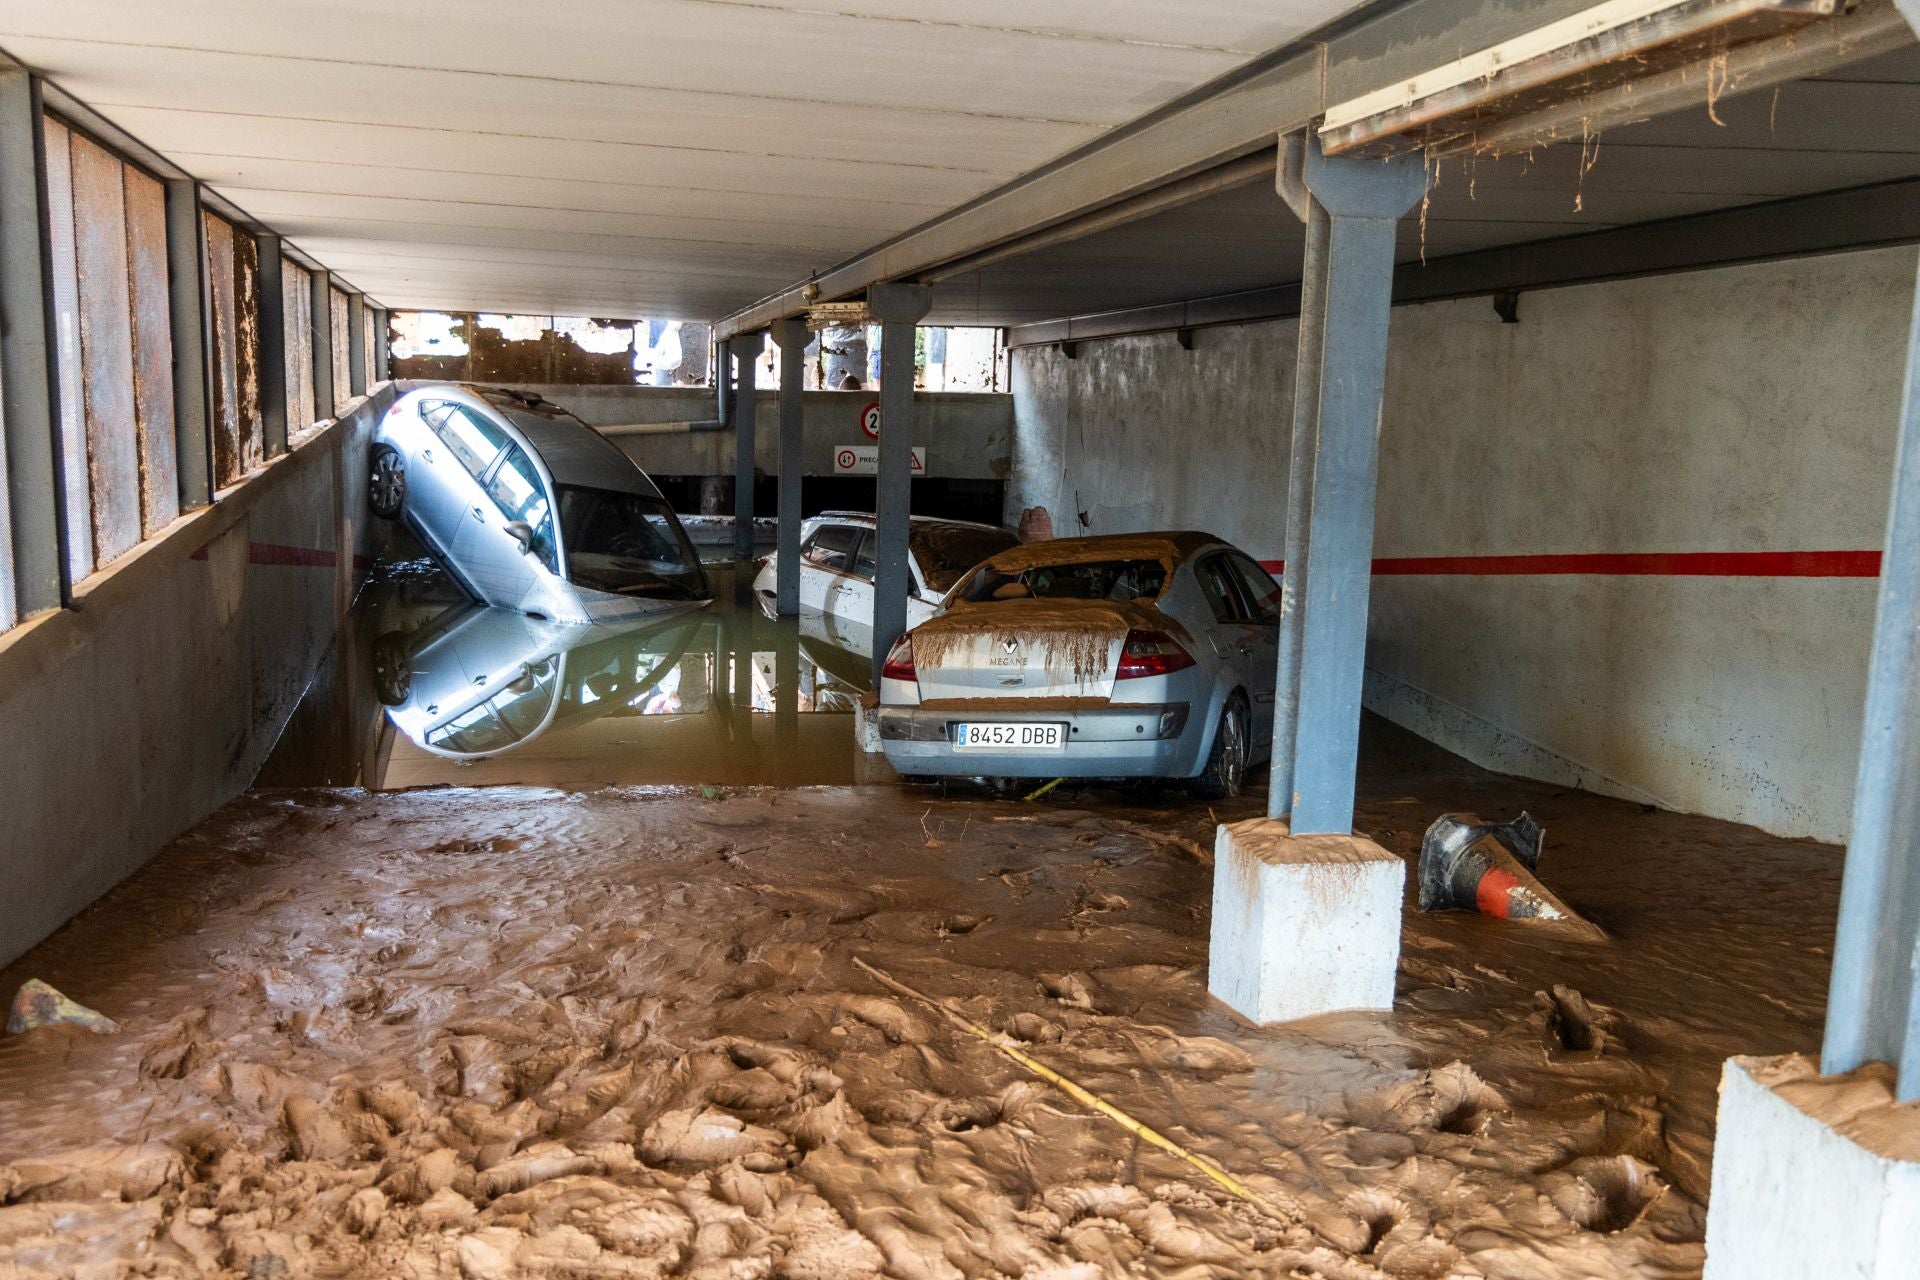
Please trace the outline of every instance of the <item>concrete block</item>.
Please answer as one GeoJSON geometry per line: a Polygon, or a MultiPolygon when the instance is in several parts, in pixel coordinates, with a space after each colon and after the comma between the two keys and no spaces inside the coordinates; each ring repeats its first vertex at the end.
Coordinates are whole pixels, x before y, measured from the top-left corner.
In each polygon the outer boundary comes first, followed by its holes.
{"type": "Polygon", "coordinates": [[[1208,983],[1211,994],[1258,1023],[1290,1020],[1338,1010],[1391,1009],[1394,995],[1406,870],[1403,860],[1364,837],[1348,835],[1291,836],[1286,822],[1260,819],[1220,826],[1217,834],[1208,983]]]}
{"type": "Polygon", "coordinates": [[[1811,1060],[1792,1054],[1781,1058],[1734,1057],[1725,1064],[1721,1086],[1708,1218],[1704,1280],[1805,1280],[1809,1277],[1846,1277],[1850,1280],[1910,1280],[1920,1266],[1920,1105],[1894,1106],[1891,1068],[1875,1063],[1843,1076],[1821,1078],[1811,1060]]]}

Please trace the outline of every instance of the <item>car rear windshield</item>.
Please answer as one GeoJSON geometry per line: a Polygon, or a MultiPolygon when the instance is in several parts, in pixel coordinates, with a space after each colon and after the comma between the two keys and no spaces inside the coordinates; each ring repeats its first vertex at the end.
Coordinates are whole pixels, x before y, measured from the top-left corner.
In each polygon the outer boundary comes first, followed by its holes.
{"type": "Polygon", "coordinates": [[[704,599],[709,594],[705,577],[693,548],[665,502],[657,497],[563,484],[558,487],[563,545],[566,551],[570,580],[584,588],[632,596],[654,596],[677,599],[704,599]]]}
{"type": "Polygon", "coordinates": [[[910,530],[909,545],[929,588],[944,595],[966,572],[981,562],[1018,544],[1018,538],[1014,534],[1001,530],[942,524],[917,524],[910,530]]]}
{"type": "Polygon", "coordinates": [[[1114,601],[1149,600],[1159,597],[1166,584],[1166,568],[1159,560],[1139,559],[1038,566],[1007,574],[985,566],[963,588],[962,599],[977,602],[1032,598],[1109,600],[1114,601]]]}

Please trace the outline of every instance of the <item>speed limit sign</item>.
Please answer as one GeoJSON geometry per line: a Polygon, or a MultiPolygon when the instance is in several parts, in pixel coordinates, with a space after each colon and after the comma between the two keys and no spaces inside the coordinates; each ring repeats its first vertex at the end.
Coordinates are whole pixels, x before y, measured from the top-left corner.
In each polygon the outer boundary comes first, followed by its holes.
{"type": "Polygon", "coordinates": [[[860,425],[863,432],[869,439],[878,440],[880,435],[880,404],[877,400],[867,404],[862,410],[860,418],[860,425]]]}

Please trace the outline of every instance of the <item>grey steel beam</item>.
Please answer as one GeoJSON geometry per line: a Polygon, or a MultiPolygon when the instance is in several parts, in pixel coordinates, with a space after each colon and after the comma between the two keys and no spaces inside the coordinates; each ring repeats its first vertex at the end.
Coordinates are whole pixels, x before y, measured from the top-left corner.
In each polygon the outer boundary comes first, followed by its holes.
{"type": "MultiPolygon", "coordinates": [[[[751,329],[804,312],[810,300],[850,298],[874,283],[919,277],[956,260],[994,249],[1268,147],[1279,134],[1300,131],[1332,106],[1451,62],[1466,52],[1492,47],[1591,6],[1592,0],[1414,0],[1399,4],[1377,4],[1265,56],[1026,175],[734,313],[716,324],[716,337],[751,329]]],[[[1878,42],[1830,37],[1827,27],[1848,20],[1836,17],[1781,40],[1798,46],[1800,54],[1779,60],[1777,76],[1805,76],[1855,61],[1880,49],[1878,42]]],[[[1742,91],[1760,87],[1766,63],[1756,60],[1742,91]]],[[[1704,81],[1694,91],[1704,100],[1704,81]]]]}
{"type": "Polygon", "coordinates": [[[733,537],[735,560],[743,562],[751,558],[754,544],[756,436],[758,398],[756,385],[757,361],[764,347],[764,334],[756,332],[734,336],[730,344],[736,369],[734,401],[732,407],[735,448],[735,515],[733,537]]]}
{"type": "MultiPolygon", "coordinates": [[[[1598,282],[1920,241],[1920,178],[1911,178],[1620,227],[1400,264],[1395,273],[1394,303],[1407,304],[1598,282]]],[[[1289,283],[1170,303],[1160,303],[1013,326],[1007,333],[1010,348],[1293,317],[1301,313],[1301,284],[1289,283]]]]}
{"type": "Polygon", "coordinates": [[[366,393],[368,382],[365,336],[366,306],[364,295],[356,292],[349,294],[348,326],[349,382],[349,395],[360,396],[366,393]]]}
{"type": "Polygon", "coordinates": [[[878,689],[886,655],[900,635],[905,632],[910,575],[907,561],[911,498],[911,462],[915,361],[915,328],[930,308],[932,291],[921,285],[877,284],[867,290],[868,313],[881,324],[881,423],[876,484],[876,563],[872,633],[873,688],[878,689]]]}
{"type": "MultiPolygon", "coordinates": [[[[1323,324],[1300,326],[1295,365],[1281,602],[1268,801],[1269,818],[1290,816],[1294,801],[1295,755],[1299,718],[1304,619],[1301,594],[1308,563],[1308,516],[1311,509],[1320,407],[1323,324]]],[[[1312,195],[1305,184],[1305,134],[1296,134],[1285,140],[1276,185],[1306,229],[1302,307],[1306,314],[1324,318],[1329,222],[1327,211],[1312,195]]]]}
{"type": "Polygon", "coordinates": [[[6,497],[14,613],[21,617],[63,606],[67,598],[63,459],[57,438],[59,419],[40,88],[37,79],[19,67],[0,68],[0,432],[4,432],[6,497]]]}
{"type": "MultiPolygon", "coordinates": [[[[257,308],[260,355],[258,380],[265,455],[272,458],[287,451],[291,425],[288,419],[286,328],[282,238],[275,233],[262,231],[254,234],[258,260],[257,278],[259,289],[257,308]]],[[[302,428],[311,424],[296,424],[302,428]]]]}
{"type": "Polygon", "coordinates": [[[331,310],[331,274],[322,268],[310,272],[311,291],[310,304],[312,335],[311,343],[315,396],[315,412],[317,421],[332,418],[335,412],[331,310]]]}
{"type": "Polygon", "coordinates": [[[166,179],[165,193],[178,494],[181,512],[209,505],[214,489],[212,430],[211,304],[199,185],[189,178],[166,179]]]}
{"type": "Polygon", "coordinates": [[[780,351],[778,466],[778,524],[776,550],[776,613],[781,617],[796,616],[799,610],[798,591],[803,462],[804,418],[803,392],[805,352],[811,336],[805,322],[796,319],[776,322],[771,333],[780,351]]]}
{"type": "Polygon", "coordinates": [[[1314,289],[1315,307],[1301,316],[1300,352],[1318,364],[1311,416],[1317,419],[1310,444],[1312,474],[1301,546],[1287,551],[1303,560],[1293,607],[1300,611],[1291,827],[1298,834],[1346,833],[1351,831],[1371,568],[1379,432],[1384,386],[1397,222],[1423,194],[1427,178],[1420,156],[1410,154],[1383,161],[1321,157],[1316,139],[1309,137],[1304,158],[1304,184],[1326,216],[1324,284],[1314,289]]]}
{"type": "MultiPolygon", "coordinates": [[[[1920,287],[1917,283],[1906,358],[1906,369],[1851,827],[1835,939],[1822,1061],[1824,1074],[1849,1071],[1871,1061],[1884,1060],[1897,1066],[1896,1097],[1901,1102],[1920,1101],[1920,878],[1920,287]]],[[[1920,0],[1908,0],[1903,7],[1920,26],[1920,0]]]]}

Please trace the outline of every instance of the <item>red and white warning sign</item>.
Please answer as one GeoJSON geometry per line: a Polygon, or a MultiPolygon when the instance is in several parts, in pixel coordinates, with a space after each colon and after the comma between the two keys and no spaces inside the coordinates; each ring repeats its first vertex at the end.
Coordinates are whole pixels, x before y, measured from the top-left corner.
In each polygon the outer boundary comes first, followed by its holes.
{"type": "MultiPolygon", "coordinates": [[[[842,475],[877,475],[878,463],[878,445],[847,445],[835,447],[834,456],[834,473],[842,475]]],[[[926,474],[926,448],[914,447],[911,451],[910,473],[918,477],[926,474]]]]}
{"type": "Polygon", "coordinates": [[[862,409],[859,421],[861,429],[868,439],[878,440],[880,435],[880,402],[874,401],[869,403],[862,409]]]}

